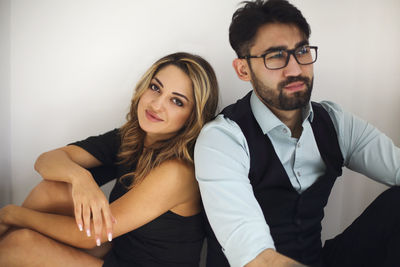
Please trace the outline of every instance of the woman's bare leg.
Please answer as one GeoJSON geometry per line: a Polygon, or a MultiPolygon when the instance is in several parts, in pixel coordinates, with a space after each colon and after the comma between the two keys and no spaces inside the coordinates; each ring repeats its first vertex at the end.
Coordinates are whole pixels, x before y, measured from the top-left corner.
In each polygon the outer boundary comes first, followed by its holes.
{"type": "Polygon", "coordinates": [[[32,190],[25,200],[22,205],[24,207],[43,212],[54,213],[63,215],[74,216],[74,208],[72,196],[71,191],[71,185],[61,182],[43,180],[36,186],[32,190]]]}
{"type": "MultiPolygon", "coordinates": [[[[66,183],[42,180],[37,186],[35,186],[25,200],[22,205],[24,207],[43,212],[60,214],[61,215],[74,216],[74,209],[71,191],[71,185],[66,183]]],[[[111,243],[105,243],[100,247],[89,250],[83,250],[70,247],[46,237],[44,235],[34,232],[38,235],[31,234],[28,238],[33,239],[37,237],[44,241],[44,237],[53,242],[43,242],[44,245],[59,244],[56,246],[60,251],[64,248],[73,249],[89,256],[93,255],[101,259],[111,248],[111,243]]],[[[22,249],[23,245],[13,247],[16,242],[16,239],[24,239],[18,236],[22,234],[19,231],[17,238],[15,232],[19,230],[13,229],[0,238],[0,257],[3,258],[3,250],[9,252],[10,254],[21,255],[16,249],[22,249]],[[7,236],[12,233],[14,234],[10,237],[7,236]]],[[[30,257],[26,254],[24,252],[22,255],[26,255],[26,261],[30,257]]],[[[39,242],[35,247],[39,247],[43,243],[39,242]]],[[[0,264],[0,266],[7,266],[9,265],[4,265],[0,264]]],[[[29,231],[28,229],[19,229],[29,231]]]]}
{"type": "MultiPolygon", "coordinates": [[[[24,207],[32,209],[37,211],[51,213],[70,216],[74,216],[73,211],[73,203],[70,185],[66,183],[49,181],[43,180],[39,184],[35,186],[24,201],[22,205],[24,207]]],[[[8,225],[0,224],[0,241],[10,228],[8,225]]]]}
{"type": "Polygon", "coordinates": [[[16,229],[9,232],[0,243],[0,266],[32,266],[45,267],[49,266],[72,267],[78,266],[91,267],[102,267],[103,261],[80,250],[58,242],[39,233],[28,229],[16,229]]]}

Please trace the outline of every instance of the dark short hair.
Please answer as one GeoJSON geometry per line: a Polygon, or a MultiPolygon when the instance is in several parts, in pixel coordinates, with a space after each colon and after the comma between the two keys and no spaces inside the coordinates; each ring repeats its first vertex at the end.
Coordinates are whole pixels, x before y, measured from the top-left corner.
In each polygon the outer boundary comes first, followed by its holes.
{"type": "Polygon", "coordinates": [[[298,27],[304,34],[306,39],[308,40],[311,33],[310,26],[300,11],[300,10],[285,0],[257,0],[253,1],[245,1],[241,3],[245,5],[238,9],[233,15],[229,30],[229,40],[231,45],[238,57],[244,56],[249,53],[251,46],[252,46],[257,32],[260,27],[266,24],[273,23],[292,24],[298,27]]]}

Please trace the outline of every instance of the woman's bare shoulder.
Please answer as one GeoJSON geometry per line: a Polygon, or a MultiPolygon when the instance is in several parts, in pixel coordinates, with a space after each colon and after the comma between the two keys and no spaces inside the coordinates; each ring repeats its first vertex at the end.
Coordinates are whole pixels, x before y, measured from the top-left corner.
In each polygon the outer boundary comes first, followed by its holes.
{"type": "Polygon", "coordinates": [[[191,163],[186,162],[182,160],[176,159],[172,159],[174,160],[169,160],[165,161],[158,166],[155,170],[158,169],[161,171],[169,172],[167,173],[171,174],[175,174],[189,176],[194,176],[194,165],[191,163]]]}

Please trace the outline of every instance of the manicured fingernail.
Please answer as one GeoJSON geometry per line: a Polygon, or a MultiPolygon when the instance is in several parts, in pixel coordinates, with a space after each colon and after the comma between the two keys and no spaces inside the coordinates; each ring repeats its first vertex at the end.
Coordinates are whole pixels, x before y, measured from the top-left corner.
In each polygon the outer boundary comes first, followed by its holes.
{"type": "Polygon", "coordinates": [[[82,231],[83,231],[83,228],[81,224],[78,224],[79,230],[82,231]]]}
{"type": "Polygon", "coordinates": [[[108,233],[108,241],[110,241],[111,243],[112,239],[112,233],[108,233]]]}
{"type": "Polygon", "coordinates": [[[90,229],[87,229],[86,232],[88,237],[92,236],[91,235],[90,229]]]}
{"type": "Polygon", "coordinates": [[[97,246],[100,246],[101,244],[100,239],[98,238],[96,238],[96,242],[97,246]]]}

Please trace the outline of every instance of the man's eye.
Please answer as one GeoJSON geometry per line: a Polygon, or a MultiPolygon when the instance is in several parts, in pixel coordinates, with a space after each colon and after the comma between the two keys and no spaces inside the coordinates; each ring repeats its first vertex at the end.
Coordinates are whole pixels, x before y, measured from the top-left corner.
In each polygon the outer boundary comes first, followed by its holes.
{"type": "Polygon", "coordinates": [[[154,91],[159,92],[160,90],[158,86],[154,84],[150,84],[150,87],[149,88],[154,91]]]}
{"type": "Polygon", "coordinates": [[[280,51],[275,51],[267,54],[266,57],[268,59],[280,59],[285,58],[285,54],[283,50],[278,50],[280,51]]]}
{"type": "Polygon", "coordinates": [[[309,47],[307,46],[302,46],[304,47],[299,48],[296,53],[296,54],[300,55],[304,55],[309,53],[309,47]]]}
{"type": "Polygon", "coordinates": [[[183,105],[183,102],[179,99],[177,98],[173,98],[172,101],[174,104],[180,107],[184,106],[183,105]]]}

